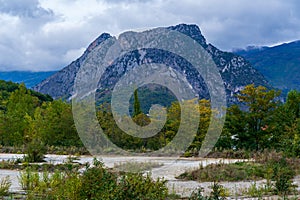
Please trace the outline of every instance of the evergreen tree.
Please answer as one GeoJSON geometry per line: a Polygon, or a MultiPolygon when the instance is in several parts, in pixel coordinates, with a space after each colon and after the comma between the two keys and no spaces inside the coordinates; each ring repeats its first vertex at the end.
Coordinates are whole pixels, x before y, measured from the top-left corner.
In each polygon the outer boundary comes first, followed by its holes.
{"type": "Polygon", "coordinates": [[[142,113],[139,100],[138,97],[138,93],[137,88],[134,92],[134,110],[133,117],[135,117],[140,114],[142,113]]]}

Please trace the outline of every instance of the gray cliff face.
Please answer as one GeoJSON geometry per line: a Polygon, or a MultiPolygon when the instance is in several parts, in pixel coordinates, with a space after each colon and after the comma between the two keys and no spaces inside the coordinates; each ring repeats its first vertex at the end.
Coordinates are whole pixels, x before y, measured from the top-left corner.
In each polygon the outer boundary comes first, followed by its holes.
{"type": "MultiPolygon", "coordinates": [[[[100,99],[107,96],[114,86],[121,77],[131,68],[149,62],[149,60],[154,63],[161,63],[171,67],[178,72],[185,74],[186,78],[200,96],[200,98],[204,98],[209,99],[209,93],[206,85],[200,74],[195,70],[191,64],[184,59],[171,53],[156,49],[145,49],[141,51],[134,51],[125,55],[117,60],[110,66],[106,70],[99,82],[100,87],[97,94],[98,99],[100,99]]],[[[253,83],[256,85],[261,85],[269,87],[268,83],[262,75],[251,66],[249,62],[242,57],[231,53],[221,51],[212,45],[207,43],[198,26],[194,25],[178,24],[180,25],[168,27],[168,29],[175,30],[187,35],[199,43],[211,56],[217,66],[223,80],[226,91],[227,99],[227,103],[230,105],[237,102],[235,95],[246,85],[253,83]]],[[[89,53],[102,42],[111,36],[108,34],[102,34],[90,45],[82,56],[60,71],[42,82],[34,88],[36,91],[51,95],[54,99],[61,98],[69,98],[72,94],[72,90],[76,74],[82,63],[89,53]]]]}
{"type": "Polygon", "coordinates": [[[250,63],[241,56],[236,55],[232,53],[220,51],[215,47],[213,45],[209,44],[206,49],[211,55],[218,68],[224,82],[225,87],[226,91],[228,104],[231,105],[238,102],[234,94],[238,94],[240,90],[242,90],[246,85],[251,84],[266,86],[267,88],[271,87],[266,80],[263,75],[258,72],[257,70],[252,67],[250,63]]]}

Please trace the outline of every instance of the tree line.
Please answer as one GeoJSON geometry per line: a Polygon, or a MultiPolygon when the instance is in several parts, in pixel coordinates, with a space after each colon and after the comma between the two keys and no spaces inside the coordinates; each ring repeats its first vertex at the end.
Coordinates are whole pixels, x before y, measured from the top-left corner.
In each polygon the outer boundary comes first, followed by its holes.
{"type": "MultiPolygon", "coordinates": [[[[221,151],[225,149],[238,150],[261,151],[265,149],[273,149],[284,152],[291,156],[300,156],[300,92],[293,90],[289,92],[285,102],[280,101],[280,92],[275,90],[266,88],[262,86],[255,86],[252,84],[245,87],[237,97],[241,104],[239,105],[233,105],[227,108],[227,113],[222,133],[215,147],[216,149],[221,151]]],[[[78,135],[74,124],[71,105],[65,101],[59,100],[54,100],[50,97],[33,91],[26,88],[24,84],[17,84],[10,82],[0,81],[0,145],[5,146],[23,146],[28,150],[33,151],[36,149],[41,153],[44,146],[69,146],[82,147],[83,145],[78,135]]],[[[154,150],[159,149],[167,145],[175,136],[180,125],[181,108],[179,102],[173,102],[169,107],[165,108],[167,113],[167,119],[165,125],[159,133],[152,137],[146,139],[131,136],[123,132],[117,125],[113,117],[109,104],[102,104],[98,106],[97,115],[100,125],[106,135],[118,146],[130,150],[154,150]]],[[[209,125],[213,110],[211,108],[209,100],[201,99],[197,108],[200,118],[198,130],[195,134],[194,140],[187,151],[191,154],[198,152],[201,147],[209,125]]],[[[132,117],[134,122],[141,126],[145,126],[151,122],[146,114],[141,111],[137,92],[134,93],[133,113],[132,117]]]]}

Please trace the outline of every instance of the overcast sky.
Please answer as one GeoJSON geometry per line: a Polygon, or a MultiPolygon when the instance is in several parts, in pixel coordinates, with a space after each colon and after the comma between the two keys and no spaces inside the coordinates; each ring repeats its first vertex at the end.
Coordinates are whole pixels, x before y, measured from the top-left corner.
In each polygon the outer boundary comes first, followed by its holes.
{"type": "Polygon", "coordinates": [[[300,39],[300,0],[294,0],[181,0],[76,0],[0,0],[0,71],[7,70],[29,70],[38,71],[57,70],[62,68],[81,55],[86,47],[101,33],[106,32],[116,35],[124,31],[162,26],[168,26],[180,23],[197,24],[208,42],[223,50],[228,50],[245,47],[249,45],[271,45],[300,39]]]}

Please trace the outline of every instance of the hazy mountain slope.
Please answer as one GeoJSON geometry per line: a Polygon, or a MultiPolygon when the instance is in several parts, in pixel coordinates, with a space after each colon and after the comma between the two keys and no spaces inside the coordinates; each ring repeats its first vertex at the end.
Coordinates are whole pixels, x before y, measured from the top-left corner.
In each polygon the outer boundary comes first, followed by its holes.
{"type": "Polygon", "coordinates": [[[272,47],[263,47],[257,48],[253,47],[245,50],[239,50],[235,51],[235,53],[245,57],[256,69],[262,73],[271,84],[275,87],[283,90],[288,91],[292,89],[296,89],[300,91],[300,41],[296,41],[289,43],[280,45],[272,47]]]}
{"type": "Polygon", "coordinates": [[[10,71],[6,72],[0,72],[0,78],[1,80],[10,81],[18,83],[22,83],[22,82],[29,88],[31,88],[39,83],[53,74],[57,72],[56,71],[40,72],[21,71],[10,71]]]}

